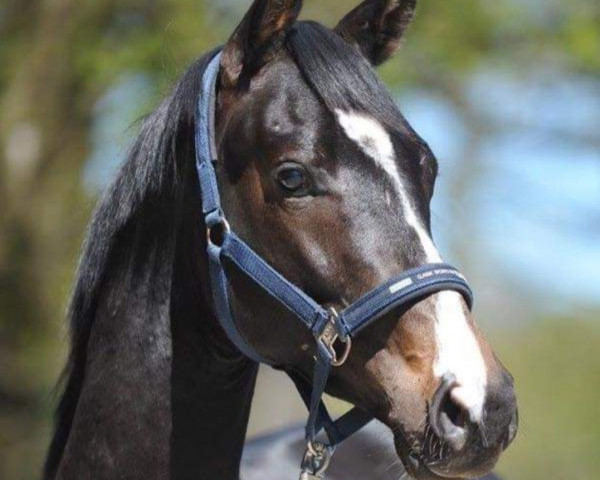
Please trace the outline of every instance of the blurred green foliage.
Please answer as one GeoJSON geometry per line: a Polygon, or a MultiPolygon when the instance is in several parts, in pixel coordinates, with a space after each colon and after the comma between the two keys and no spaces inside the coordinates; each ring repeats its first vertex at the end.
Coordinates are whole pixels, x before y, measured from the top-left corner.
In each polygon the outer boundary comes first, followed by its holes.
{"type": "Polygon", "coordinates": [[[499,470],[508,480],[597,480],[600,476],[600,457],[597,452],[600,442],[600,358],[598,351],[600,344],[600,326],[597,313],[586,312],[572,317],[542,318],[521,329],[506,331],[492,331],[489,335],[498,354],[515,378],[520,410],[520,428],[518,438],[501,460],[499,470]]]}
{"type": "MultiPolygon", "coordinates": [[[[226,39],[250,1],[164,0],[4,0],[0,1],[0,245],[0,478],[11,480],[37,479],[50,429],[53,387],[63,362],[66,347],[63,316],[83,234],[95,197],[83,186],[82,173],[91,150],[91,130],[96,102],[126,74],[143,73],[154,83],[156,97],[164,94],[186,66],[204,51],[226,39]]],[[[472,72],[501,67],[524,75],[540,69],[552,74],[577,74],[600,78],[600,4],[597,0],[447,1],[423,0],[403,53],[381,69],[391,87],[416,86],[432,90],[450,102],[479,128],[459,86],[472,72]]],[[[600,365],[595,351],[600,344],[598,329],[575,317],[555,324],[542,319],[533,329],[504,332],[503,355],[517,379],[523,412],[521,437],[501,466],[511,479],[564,479],[595,480],[600,477],[597,448],[600,443],[600,422],[598,418],[600,365]]],[[[333,25],[359,1],[306,1],[304,16],[333,25]]],[[[461,195],[476,178],[467,175],[454,192],[461,195]]]]}

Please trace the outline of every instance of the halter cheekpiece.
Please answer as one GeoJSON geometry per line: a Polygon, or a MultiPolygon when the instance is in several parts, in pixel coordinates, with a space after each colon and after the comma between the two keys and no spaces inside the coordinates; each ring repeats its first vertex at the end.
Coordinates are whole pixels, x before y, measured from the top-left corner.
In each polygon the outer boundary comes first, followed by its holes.
{"type": "Polygon", "coordinates": [[[331,419],[322,399],[331,370],[344,364],[351,352],[352,341],[361,330],[392,309],[441,291],[450,290],[461,293],[471,309],[474,296],[464,277],[452,266],[445,264],[429,264],[401,273],[364,296],[341,312],[324,308],[277,272],[232,231],[221,207],[218,185],[214,166],[218,157],[215,142],[215,122],[216,88],[221,55],[219,52],[210,62],[203,76],[196,123],[196,145],[197,167],[200,182],[202,206],[207,230],[210,277],[214,305],[218,319],[229,338],[242,353],[256,362],[268,364],[242,336],[236,327],[230,304],[227,274],[223,262],[236,268],[258,285],[261,289],[286,307],[315,337],[316,355],[312,382],[292,370],[288,372],[309,410],[306,432],[307,449],[302,463],[300,480],[323,479],[336,445],[355,433],[372,420],[372,416],[356,407],[335,422],[331,419]],[[327,440],[318,437],[324,430],[327,440]]]}

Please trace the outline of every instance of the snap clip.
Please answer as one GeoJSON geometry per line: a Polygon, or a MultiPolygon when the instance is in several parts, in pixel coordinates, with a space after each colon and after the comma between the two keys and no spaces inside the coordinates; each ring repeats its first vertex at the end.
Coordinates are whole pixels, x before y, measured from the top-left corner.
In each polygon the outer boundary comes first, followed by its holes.
{"type": "Polygon", "coordinates": [[[302,464],[302,468],[299,480],[322,480],[325,478],[325,474],[330,464],[333,452],[333,448],[323,444],[309,440],[307,443],[307,447],[302,464]]]}

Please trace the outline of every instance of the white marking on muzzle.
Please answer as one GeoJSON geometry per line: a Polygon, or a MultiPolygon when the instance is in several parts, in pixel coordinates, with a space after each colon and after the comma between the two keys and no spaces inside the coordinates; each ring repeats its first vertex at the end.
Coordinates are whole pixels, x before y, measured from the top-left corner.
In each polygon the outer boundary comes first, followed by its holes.
{"type": "Polygon", "coordinates": [[[487,380],[487,373],[483,357],[478,343],[464,313],[462,300],[459,293],[448,291],[437,294],[436,309],[436,328],[437,356],[433,370],[435,376],[441,378],[447,375],[454,375],[458,386],[451,391],[452,400],[469,412],[471,421],[477,423],[482,419],[487,380]]]}
{"type": "MultiPolygon", "coordinates": [[[[467,410],[473,423],[481,420],[485,398],[487,375],[484,359],[472,329],[463,310],[463,301],[458,293],[447,291],[435,295],[435,329],[437,349],[437,356],[433,368],[434,375],[439,378],[449,375],[455,376],[458,386],[452,392],[452,398],[467,410]]],[[[442,259],[429,234],[419,219],[405,187],[396,161],[394,147],[389,135],[383,126],[376,120],[361,114],[336,110],[337,120],[348,137],[357,144],[365,154],[374,160],[378,167],[388,174],[399,196],[406,221],[418,236],[428,263],[441,263],[442,259]]]]}

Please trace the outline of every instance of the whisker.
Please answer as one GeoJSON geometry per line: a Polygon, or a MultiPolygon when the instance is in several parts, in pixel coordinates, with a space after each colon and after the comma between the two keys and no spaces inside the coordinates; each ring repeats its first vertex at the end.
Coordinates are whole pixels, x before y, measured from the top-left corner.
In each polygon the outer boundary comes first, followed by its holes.
{"type": "Polygon", "coordinates": [[[435,440],[435,436],[432,434],[431,433],[429,440],[429,451],[432,452],[433,452],[434,448],[433,449],[433,444],[435,440]]]}
{"type": "Polygon", "coordinates": [[[444,443],[442,446],[442,450],[440,460],[444,459],[446,457],[450,454],[450,448],[447,443],[444,443]]]}
{"type": "Polygon", "coordinates": [[[444,454],[445,444],[441,439],[440,442],[439,455],[438,457],[439,461],[442,461],[445,455],[444,454]]]}
{"type": "MultiPolygon", "coordinates": [[[[489,448],[490,444],[488,438],[485,424],[483,420],[477,424],[482,435],[482,439],[484,448],[489,448]]],[[[487,413],[485,409],[484,408],[483,414],[484,419],[487,413]]]]}

